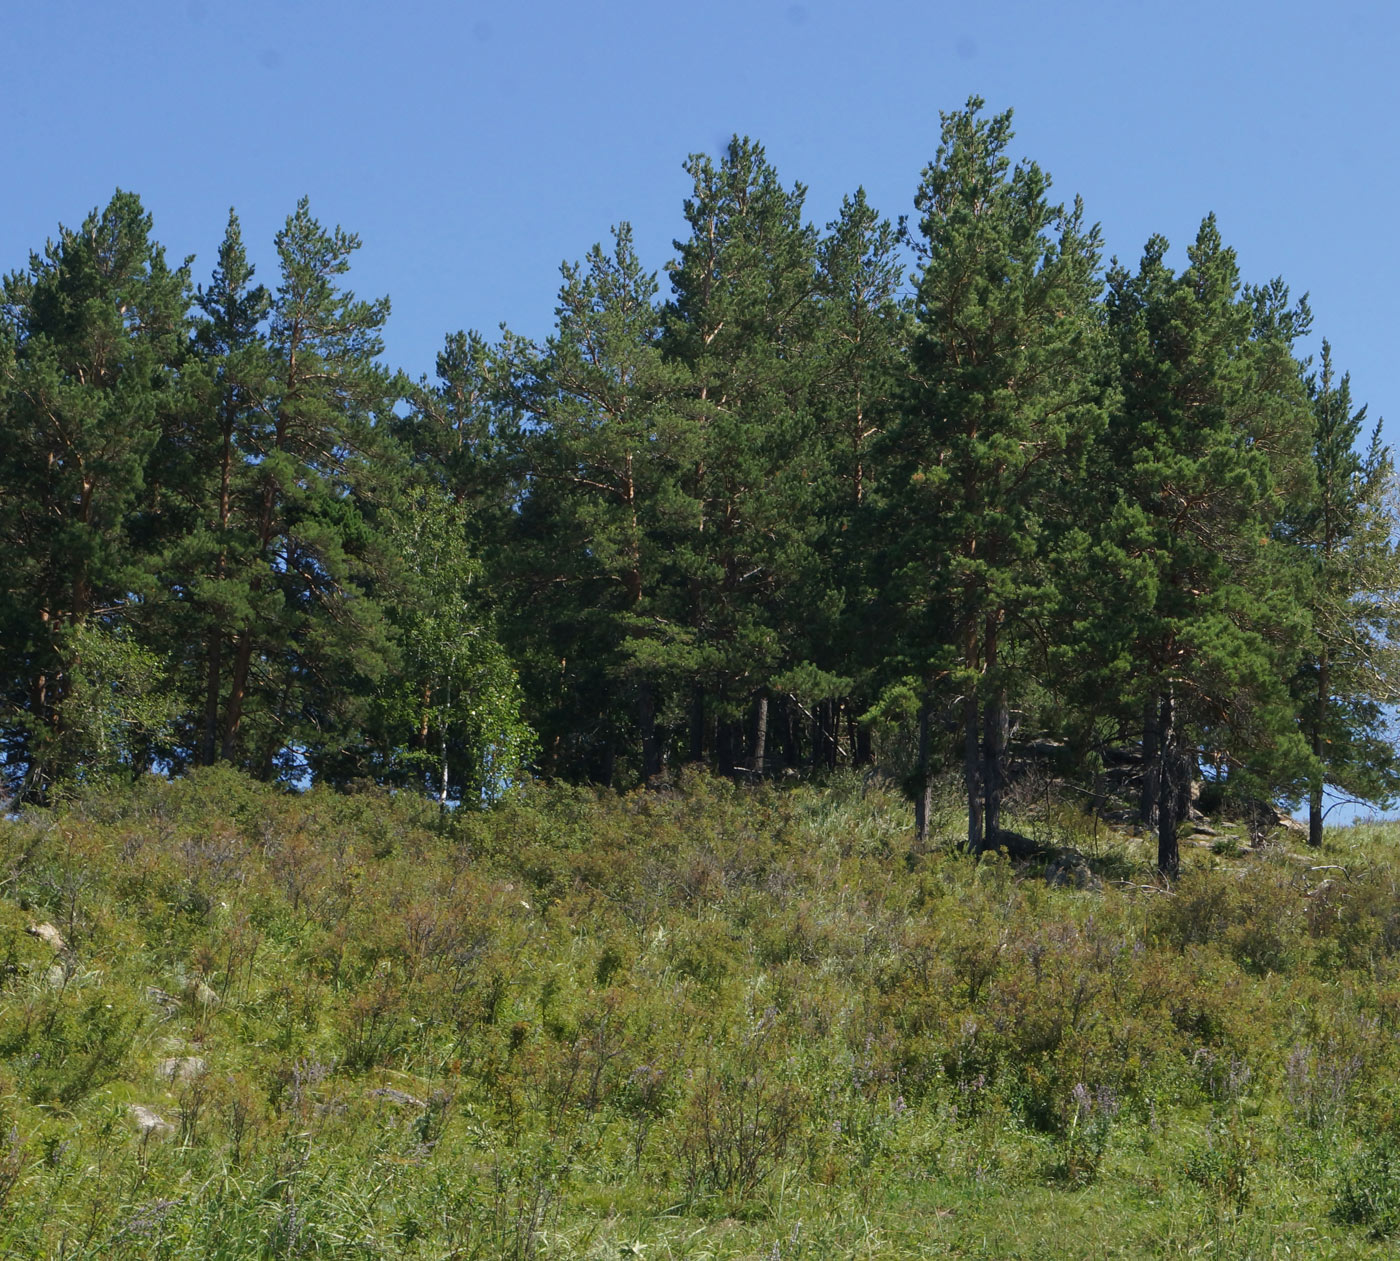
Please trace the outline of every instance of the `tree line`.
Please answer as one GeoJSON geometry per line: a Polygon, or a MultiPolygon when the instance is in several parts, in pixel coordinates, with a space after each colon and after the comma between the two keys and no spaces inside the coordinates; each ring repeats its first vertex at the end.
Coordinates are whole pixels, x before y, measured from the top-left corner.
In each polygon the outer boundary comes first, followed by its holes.
{"type": "Polygon", "coordinates": [[[302,201],[276,237],[277,276],[258,284],[232,213],[209,280],[167,260],[138,197],[122,191],[0,284],[0,754],[10,794],[37,799],[81,780],[230,762],[266,779],[417,786],[446,800],[489,800],[523,773],[624,786],[689,761],[747,777],[872,763],[898,768],[925,836],[934,779],[957,767],[966,793],[970,850],[998,843],[1009,774],[1028,739],[1051,740],[1091,790],[1114,758],[1132,757],[1141,818],[1157,829],[1160,869],[1172,875],[1195,780],[1310,801],[1310,840],[1320,844],[1325,789],[1383,802],[1398,784],[1384,707],[1396,698],[1397,544],[1392,457],[1324,345],[1317,363],[1303,355],[1311,314],[1280,279],[1249,285],[1209,216],[1177,270],[1155,236],[1134,268],[1109,260],[1081,203],[1057,204],[1038,164],[1011,160],[1011,119],[976,100],[948,115],[908,219],[885,220],[858,190],[820,231],[755,142],[736,138],[719,158],[696,155],[665,298],[624,225],[563,273],[550,337],[449,335],[432,380],[411,381],[382,363],[388,300],[362,301],[345,284],[357,237],[322,225],[302,201]]]}

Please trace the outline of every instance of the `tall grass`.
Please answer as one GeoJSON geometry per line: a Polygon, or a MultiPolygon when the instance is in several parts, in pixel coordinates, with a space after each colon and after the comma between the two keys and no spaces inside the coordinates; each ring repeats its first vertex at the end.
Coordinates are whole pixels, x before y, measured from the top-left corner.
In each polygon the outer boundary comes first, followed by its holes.
{"type": "Polygon", "coordinates": [[[1022,806],[1045,844],[1079,849],[1096,878],[1082,887],[1045,881],[1045,864],[973,863],[955,849],[961,821],[951,793],[936,812],[933,847],[916,849],[907,806],[884,786],[852,777],[784,791],[699,777],[627,796],[536,786],[489,813],[444,817],[416,801],[379,794],[283,796],[216,770],[0,825],[0,1252],[15,1257],[1146,1257],[1389,1256],[1400,1206],[1400,914],[1394,829],[1375,824],[1330,834],[1322,855],[1188,844],[1182,881],[1162,889],[1141,842],[1044,795],[1022,806]]]}

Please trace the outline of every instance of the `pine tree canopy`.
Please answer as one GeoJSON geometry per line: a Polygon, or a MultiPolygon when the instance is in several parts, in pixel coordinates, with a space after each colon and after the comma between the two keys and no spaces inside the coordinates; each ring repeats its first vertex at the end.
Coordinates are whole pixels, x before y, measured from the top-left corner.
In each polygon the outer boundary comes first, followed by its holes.
{"type": "Polygon", "coordinates": [[[626,222],[561,270],[553,326],[543,338],[459,331],[445,338],[434,380],[410,381],[383,362],[389,299],[363,300],[349,285],[359,238],[297,204],[273,242],[274,275],[258,278],[232,210],[203,284],[190,260],[171,266],[139,198],[124,191],[0,280],[0,766],[8,794],[43,801],[85,784],[226,762],[267,780],[408,787],[448,802],[488,803],[530,774],[619,787],[649,781],[686,762],[745,778],[879,767],[905,784],[925,841],[937,782],[958,782],[970,851],[1015,844],[1015,786],[1045,748],[1087,799],[1103,802],[1110,770],[1157,838],[1159,870],[1176,875],[1179,832],[1205,782],[1244,801],[1308,802],[1311,843],[1338,797],[1385,805],[1400,787],[1389,717],[1400,695],[1400,536],[1393,459],[1326,341],[1309,357],[1312,313],[1280,277],[1250,284],[1212,215],[1179,258],[1155,235],[1134,266],[1103,260],[1102,233],[1079,198],[1057,199],[1042,167],[1016,154],[1012,118],[975,98],[941,117],[939,144],[913,188],[912,215],[887,220],[857,188],[822,229],[757,141],[735,136],[718,156],[690,156],[683,231],[670,260],[644,261],[626,222]]]}

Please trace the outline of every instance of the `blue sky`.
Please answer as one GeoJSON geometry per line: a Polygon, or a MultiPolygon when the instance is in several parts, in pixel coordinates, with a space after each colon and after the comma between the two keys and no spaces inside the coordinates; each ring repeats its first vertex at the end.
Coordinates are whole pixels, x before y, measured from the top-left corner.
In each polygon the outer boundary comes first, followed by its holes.
{"type": "Polygon", "coordinates": [[[528,337],[548,333],[560,260],[579,257],[619,219],[631,220],[647,264],[662,269],[681,230],[687,153],[718,150],[734,131],[760,139],[785,179],[808,184],[810,218],[824,224],[859,183],[887,215],[907,212],[920,171],[936,150],[940,111],[958,108],[972,92],[1016,113],[1017,149],[1049,170],[1061,197],[1081,193],[1113,251],[1134,262],[1153,231],[1183,247],[1211,209],[1251,280],[1282,274],[1297,292],[1310,291],[1318,324],[1374,414],[1400,413],[1394,337],[1395,251],[1386,245],[1396,195],[1399,8],[1389,4],[1264,2],[1135,0],[953,4],[879,0],[860,6],[817,0],[713,0],[702,6],[623,2],[498,5],[410,0],[392,6],[353,0],[174,0],[121,6],[84,0],[9,5],[0,25],[6,79],[8,195],[0,203],[0,269],[13,270],[63,222],[73,224],[120,185],[141,194],[171,255],[196,254],[195,278],[207,278],[229,205],[237,206],[262,279],[271,279],[271,237],[304,192],[322,221],[339,222],[365,239],[351,282],[365,296],[392,296],[387,358],[417,374],[428,370],[447,331],[506,323],[528,337]]]}

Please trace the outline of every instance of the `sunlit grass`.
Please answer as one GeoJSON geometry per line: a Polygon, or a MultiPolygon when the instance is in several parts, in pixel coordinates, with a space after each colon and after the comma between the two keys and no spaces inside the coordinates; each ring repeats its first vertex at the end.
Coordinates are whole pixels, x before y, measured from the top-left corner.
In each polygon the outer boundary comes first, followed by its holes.
{"type": "Polygon", "coordinates": [[[625,796],[535,788],[493,812],[444,818],[416,801],[379,796],[276,795],[229,774],[211,773],[0,825],[0,1241],[5,1255],[85,1257],[349,1256],[786,1258],[1385,1257],[1400,1210],[1388,1155],[1400,1129],[1400,921],[1393,823],[1329,830],[1320,853],[1282,835],[1261,846],[1184,836],[1182,880],[1169,889],[1154,878],[1154,840],[1045,794],[1018,804],[1013,822],[1053,857],[1022,864],[963,856],[956,791],[938,796],[931,846],[916,847],[908,808],[891,786],[853,776],[784,791],[689,776],[668,789],[625,796]],[[1072,849],[1092,878],[1052,885],[1046,867],[1072,849]]]}

